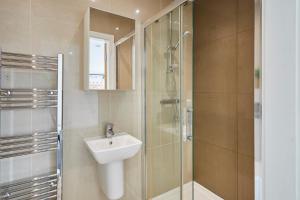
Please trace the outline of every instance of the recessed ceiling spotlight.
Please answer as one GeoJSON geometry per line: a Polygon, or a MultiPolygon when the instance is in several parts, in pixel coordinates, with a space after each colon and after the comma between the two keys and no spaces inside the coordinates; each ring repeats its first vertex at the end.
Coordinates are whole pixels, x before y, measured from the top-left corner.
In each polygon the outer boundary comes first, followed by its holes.
{"type": "Polygon", "coordinates": [[[119,29],[119,27],[116,27],[115,30],[118,31],[119,29]]]}
{"type": "Polygon", "coordinates": [[[95,2],[97,0],[91,0],[91,2],[95,2]]]}
{"type": "Polygon", "coordinates": [[[139,14],[140,12],[139,8],[138,10],[137,8],[135,11],[136,14],[139,14]]]}

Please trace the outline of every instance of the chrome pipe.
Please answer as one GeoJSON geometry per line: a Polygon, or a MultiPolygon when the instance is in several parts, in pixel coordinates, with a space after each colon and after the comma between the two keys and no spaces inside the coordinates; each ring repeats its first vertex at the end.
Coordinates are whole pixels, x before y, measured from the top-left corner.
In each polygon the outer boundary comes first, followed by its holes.
{"type": "Polygon", "coordinates": [[[8,192],[11,193],[17,192],[29,189],[29,188],[38,187],[47,184],[55,183],[57,182],[57,178],[55,174],[55,177],[51,178],[48,178],[44,180],[40,180],[35,182],[25,183],[19,184],[21,185],[13,186],[9,186],[5,188],[1,189],[0,190],[0,194],[3,195],[8,192]]]}
{"type": "Polygon", "coordinates": [[[12,152],[10,154],[2,155],[1,154],[0,152],[0,159],[2,159],[21,156],[32,154],[41,153],[46,152],[53,151],[57,150],[57,148],[55,145],[54,147],[41,149],[26,149],[26,151],[22,151],[16,152],[18,151],[12,152]]]}
{"type": "Polygon", "coordinates": [[[29,140],[42,138],[49,137],[48,135],[56,135],[59,133],[55,131],[51,131],[53,132],[37,132],[29,135],[13,136],[4,137],[0,137],[0,144],[3,145],[10,143],[12,143],[16,142],[29,140]]]}
{"type": "Polygon", "coordinates": [[[19,199],[21,196],[24,200],[29,194],[31,197],[36,195],[40,196],[46,194],[45,192],[55,192],[56,194],[57,188],[57,175],[55,174],[48,174],[43,176],[31,178],[24,179],[19,181],[15,181],[11,183],[6,184],[2,184],[0,187],[0,199],[19,199]]]}
{"type": "Polygon", "coordinates": [[[7,64],[2,64],[0,67],[5,68],[16,68],[25,69],[40,70],[46,70],[53,71],[57,71],[57,69],[56,68],[48,67],[39,67],[35,65],[23,65],[7,64]]]}
{"type": "Polygon", "coordinates": [[[56,108],[56,120],[57,126],[55,131],[43,132],[38,132],[28,135],[4,137],[0,137],[0,159],[8,158],[51,151],[57,151],[57,169],[55,173],[52,177],[37,177],[23,181],[18,181],[11,184],[0,185],[0,199],[21,200],[30,200],[34,199],[38,200],[49,199],[61,199],[62,161],[62,136],[63,132],[62,127],[62,81],[63,77],[62,73],[63,69],[63,56],[61,53],[56,57],[51,57],[36,55],[4,52],[0,51],[0,71],[3,69],[12,69],[45,70],[50,72],[55,71],[57,84],[55,89],[41,89],[35,88],[31,89],[11,88],[0,88],[0,110],[25,109],[56,108]]]}
{"type": "Polygon", "coordinates": [[[180,102],[178,98],[174,98],[176,99],[164,99],[160,101],[160,104],[164,104],[162,105],[167,104],[178,104],[180,102]]]}
{"type": "Polygon", "coordinates": [[[0,185],[0,191],[4,190],[3,189],[15,187],[25,184],[28,184],[40,181],[46,179],[52,179],[57,177],[57,173],[56,175],[53,171],[52,173],[50,173],[39,176],[28,178],[27,178],[20,180],[15,181],[3,184],[0,185]]]}
{"type": "Polygon", "coordinates": [[[57,62],[53,62],[52,60],[36,59],[38,60],[26,59],[17,59],[13,57],[8,57],[2,56],[1,60],[3,65],[11,63],[24,64],[32,64],[39,65],[43,66],[43,65],[47,66],[48,65],[57,67],[57,62]]]}
{"type": "Polygon", "coordinates": [[[6,96],[0,95],[0,100],[3,101],[13,101],[30,100],[57,100],[57,95],[53,94],[48,95],[48,94],[31,95],[24,95],[18,94],[20,95],[14,95],[6,96]]]}
{"type": "Polygon", "coordinates": [[[39,88],[27,89],[18,88],[12,89],[7,89],[1,88],[0,91],[9,91],[7,90],[14,92],[57,92],[57,90],[55,89],[37,89],[39,88]]]}
{"type": "Polygon", "coordinates": [[[9,200],[15,199],[19,199],[19,198],[23,200],[24,199],[28,197],[28,198],[32,199],[35,197],[43,196],[49,194],[49,193],[53,193],[57,191],[57,184],[52,182],[51,183],[43,187],[35,188],[30,188],[26,189],[26,190],[9,193],[5,193],[7,194],[3,195],[4,199],[9,200]]]}
{"type": "MultiPolygon", "coordinates": [[[[52,191],[42,193],[40,194],[35,194],[28,197],[28,199],[24,199],[27,200],[38,199],[40,197],[44,198],[48,198],[50,197],[46,197],[44,196],[49,195],[56,196],[57,189],[53,190],[50,190],[52,191]]],[[[24,200],[23,199],[24,198],[20,199],[20,200],[24,200]]],[[[13,199],[16,200],[18,199],[13,199]]]]}
{"type": "Polygon", "coordinates": [[[56,96],[58,92],[56,91],[58,90],[46,89],[39,89],[35,88],[31,89],[17,89],[19,88],[13,89],[2,89],[4,88],[0,89],[0,96],[3,97],[14,97],[12,96],[19,97],[21,95],[28,95],[37,97],[41,95],[56,96]]]}
{"type": "Polygon", "coordinates": [[[0,110],[4,110],[17,109],[35,109],[50,108],[57,108],[57,105],[34,105],[22,106],[24,105],[20,106],[2,106],[1,104],[0,109],[0,110]]]}
{"type": "Polygon", "coordinates": [[[30,58],[45,59],[52,60],[56,62],[58,61],[57,57],[46,56],[42,56],[33,54],[28,54],[14,53],[6,52],[2,51],[1,54],[3,56],[8,56],[19,57],[30,58]]]}
{"type": "Polygon", "coordinates": [[[63,54],[58,54],[57,58],[58,60],[57,84],[57,93],[58,97],[57,112],[57,121],[56,119],[57,125],[58,136],[57,145],[57,150],[56,152],[57,154],[56,160],[57,180],[58,187],[57,192],[57,200],[61,200],[62,195],[62,190],[63,162],[63,60],[64,62],[63,54]]]}
{"type": "Polygon", "coordinates": [[[57,179],[50,179],[52,180],[47,180],[40,183],[35,183],[31,185],[25,185],[24,187],[16,188],[12,190],[11,189],[5,190],[4,189],[2,193],[1,191],[1,197],[8,197],[12,198],[16,197],[21,196],[35,192],[38,192],[47,189],[51,188],[56,187],[57,179]]]}
{"type": "Polygon", "coordinates": [[[5,52],[1,52],[1,63],[0,67],[5,68],[18,68],[25,69],[40,70],[44,70],[57,71],[57,65],[58,61],[57,58],[53,57],[40,56],[23,54],[18,54],[5,52]]]}
{"type": "Polygon", "coordinates": [[[58,144],[56,143],[57,137],[49,137],[51,138],[36,139],[29,143],[30,142],[23,142],[13,143],[9,144],[1,145],[0,150],[0,155],[3,152],[9,152],[13,150],[23,149],[27,147],[33,148],[43,146],[47,146],[53,144],[58,144]],[[56,142],[54,143],[53,143],[53,139],[56,142]]]}
{"type": "Polygon", "coordinates": [[[32,191],[31,193],[23,194],[19,196],[12,196],[14,197],[9,196],[9,194],[8,193],[6,197],[4,197],[4,200],[32,200],[51,199],[55,199],[57,190],[57,185],[55,188],[46,190],[47,191],[32,191]]]}
{"type": "Polygon", "coordinates": [[[0,151],[0,157],[4,156],[8,156],[14,154],[22,153],[27,152],[32,152],[42,150],[52,149],[56,144],[57,146],[57,142],[51,142],[47,144],[46,143],[40,144],[34,144],[26,146],[15,146],[15,148],[4,148],[1,150],[0,151]]]}
{"type": "Polygon", "coordinates": [[[17,99],[14,100],[10,99],[3,99],[0,97],[2,102],[0,103],[3,104],[26,104],[30,103],[34,104],[53,103],[57,103],[57,100],[55,99],[44,99],[46,100],[32,99],[25,100],[17,99]]]}
{"type": "Polygon", "coordinates": [[[1,97],[1,104],[5,104],[3,105],[9,104],[7,105],[16,104],[42,104],[40,105],[48,104],[46,105],[51,104],[56,104],[57,102],[57,100],[55,99],[46,99],[42,100],[38,99],[29,99],[25,100],[19,99],[2,99],[1,97]]]}

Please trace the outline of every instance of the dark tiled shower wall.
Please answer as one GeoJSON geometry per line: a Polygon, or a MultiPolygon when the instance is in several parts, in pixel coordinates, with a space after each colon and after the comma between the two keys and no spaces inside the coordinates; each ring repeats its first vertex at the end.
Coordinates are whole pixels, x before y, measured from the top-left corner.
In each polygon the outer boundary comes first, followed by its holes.
{"type": "Polygon", "coordinates": [[[194,59],[195,64],[194,69],[194,105],[195,109],[194,116],[195,121],[194,162],[194,179],[202,185],[226,200],[254,200],[254,118],[253,114],[254,78],[254,0],[195,0],[194,37],[195,42],[194,51],[194,59]]]}

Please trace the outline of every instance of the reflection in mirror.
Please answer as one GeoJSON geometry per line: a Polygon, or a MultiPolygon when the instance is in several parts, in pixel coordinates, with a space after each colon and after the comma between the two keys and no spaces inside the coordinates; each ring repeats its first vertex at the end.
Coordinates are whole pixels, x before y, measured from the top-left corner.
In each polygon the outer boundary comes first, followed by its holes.
{"type": "Polygon", "coordinates": [[[132,66],[134,66],[134,33],[132,32],[126,37],[122,40],[116,43],[117,61],[117,88],[122,90],[126,90],[127,88],[131,88],[132,84],[130,80],[133,80],[132,75],[133,69],[132,71],[132,66]]]}
{"type": "Polygon", "coordinates": [[[100,33],[98,36],[99,37],[92,35],[89,37],[89,88],[92,89],[104,89],[108,88],[108,82],[107,77],[108,71],[107,66],[112,66],[110,59],[109,59],[112,52],[110,47],[113,45],[113,36],[109,39],[108,39],[104,37],[100,37],[100,33]]]}
{"type": "Polygon", "coordinates": [[[89,8],[85,17],[85,61],[85,89],[92,90],[133,90],[134,75],[135,45],[135,21],[131,19],[106,12],[98,10],[93,8],[89,8]]]}

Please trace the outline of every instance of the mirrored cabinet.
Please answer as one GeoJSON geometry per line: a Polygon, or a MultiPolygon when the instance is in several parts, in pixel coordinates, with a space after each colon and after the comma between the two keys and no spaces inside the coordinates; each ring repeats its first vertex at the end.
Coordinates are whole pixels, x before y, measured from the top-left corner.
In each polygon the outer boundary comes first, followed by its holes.
{"type": "Polygon", "coordinates": [[[135,20],[93,8],[90,7],[86,12],[84,22],[84,90],[132,90],[136,87],[134,86],[135,58],[135,20]]]}

